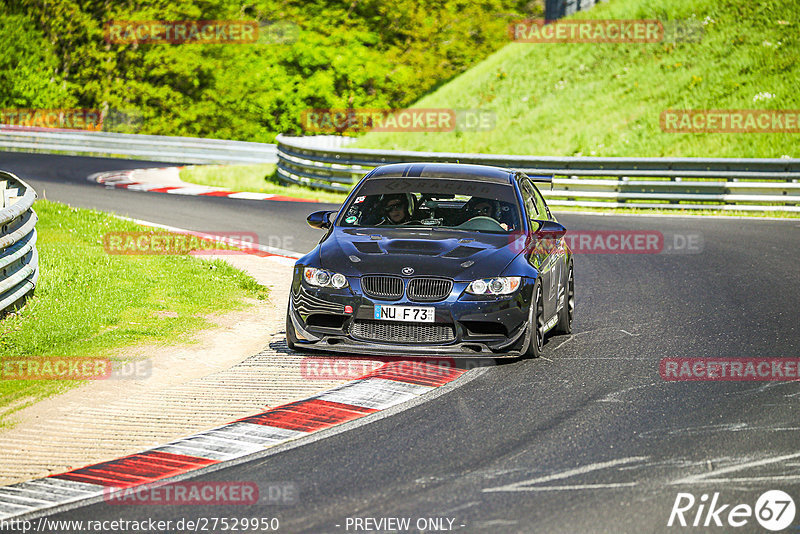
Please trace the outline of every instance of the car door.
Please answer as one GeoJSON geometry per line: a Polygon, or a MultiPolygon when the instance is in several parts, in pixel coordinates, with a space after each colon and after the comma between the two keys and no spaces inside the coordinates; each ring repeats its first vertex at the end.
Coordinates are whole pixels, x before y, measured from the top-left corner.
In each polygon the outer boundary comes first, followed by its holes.
{"type": "MultiPolygon", "coordinates": [[[[528,257],[528,261],[538,270],[540,277],[543,297],[544,313],[545,318],[549,319],[554,313],[553,294],[553,287],[554,279],[552,273],[551,259],[552,252],[547,240],[540,239],[532,243],[528,257]]],[[[549,215],[546,208],[541,212],[542,204],[537,202],[537,196],[538,191],[529,180],[524,180],[520,187],[527,217],[531,221],[549,220],[549,215]]],[[[531,222],[531,231],[535,232],[537,228],[537,223],[531,222]]]]}
{"type": "MultiPolygon", "coordinates": [[[[549,290],[546,294],[545,309],[545,315],[549,317],[557,312],[559,301],[563,288],[564,265],[563,256],[563,247],[559,246],[560,240],[549,240],[545,248],[546,252],[546,269],[548,273],[549,290]]],[[[533,195],[537,210],[542,220],[546,220],[555,221],[548,208],[542,195],[534,183],[530,183],[533,190],[533,195]]]]}

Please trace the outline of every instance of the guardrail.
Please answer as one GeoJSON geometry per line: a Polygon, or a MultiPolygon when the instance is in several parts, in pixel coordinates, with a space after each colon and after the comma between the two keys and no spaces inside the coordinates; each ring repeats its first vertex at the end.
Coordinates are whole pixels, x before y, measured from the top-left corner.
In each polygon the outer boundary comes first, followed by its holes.
{"type": "Polygon", "coordinates": [[[25,128],[0,125],[0,150],[30,152],[58,153],[72,155],[119,157],[177,163],[200,164],[236,164],[273,163],[277,161],[275,144],[197,138],[66,130],[38,128],[25,128]]]}
{"type": "Polygon", "coordinates": [[[0,171],[0,315],[28,296],[34,291],[38,278],[38,255],[35,246],[37,236],[35,228],[37,217],[31,206],[37,195],[29,185],[10,173],[0,171]]]}
{"type": "Polygon", "coordinates": [[[783,211],[800,212],[800,159],[676,158],[584,157],[554,157],[397,151],[335,147],[326,139],[323,146],[313,137],[291,137],[279,135],[277,139],[277,174],[281,181],[337,191],[349,191],[353,184],[375,166],[401,162],[445,162],[478,164],[517,169],[530,174],[554,175],[552,190],[542,190],[550,206],[595,207],[626,207],[672,209],[702,209],[756,211],[783,211]]]}

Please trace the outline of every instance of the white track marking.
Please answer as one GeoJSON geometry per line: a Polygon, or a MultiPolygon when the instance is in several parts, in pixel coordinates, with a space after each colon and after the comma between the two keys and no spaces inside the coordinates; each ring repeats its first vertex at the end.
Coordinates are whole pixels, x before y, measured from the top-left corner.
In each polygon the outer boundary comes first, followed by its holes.
{"type": "Polygon", "coordinates": [[[734,422],[730,423],[723,423],[711,425],[678,428],[669,430],[663,429],[649,430],[641,433],[639,437],[643,438],[658,437],[676,435],[690,435],[705,434],[723,432],[742,432],[746,431],[769,432],[793,432],[800,431],[800,427],[786,426],[775,426],[771,427],[765,426],[752,426],[748,423],[742,422],[734,422]]]}
{"type": "Polygon", "coordinates": [[[251,200],[266,200],[272,198],[277,195],[273,194],[266,194],[250,192],[236,192],[231,194],[227,195],[228,198],[240,199],[251,200]]]}
{"type": "Polygon", "coordinates": [[[454,512],[466,509],[478,505],[482,504],[481,501],[472,501],[459,506],[442,511],[440,515],[442,516],[446,516],[454,512]]]}
{"type": "MultiPolygon", "coordinates": [[[[163,185],[159,184],[132,183],[131,183],[127,188],[129,190],[145,192],[155,189],[158,189],[164,187],[163,185]]],[[[111,188],[117,188],[112,184],[107,184],[106,187],[111,188]]]]}
{"type": "Polygon", "coordinates": [[[628,482],[626,483],[605,483],[607,484],[600,483],[596,484],[574,485],[550,486],[543,486],[526,488],[515,491],[536,491],[540,492],[547,491],[564,491],[583,490],[606,489],[614,489],[626,487],[633,487],[637,485],[637,482],[628,482]]]}
{"type": "Polygon", "coordinates": [[[182,450],[184,455],[223,461],[248,455],[263,450],[265,446],[245,441],[239,441],[200,434],[187,438],[176,440],[153,450],[173,453],[177,450],[182,450]]]}
{"type": "Polygon", "coordinates": [[[552,350],[553,352],[557,350],[563,346],[565,344],[573,339],[573,335],[569,335],[569,337],[561,342],[560,344],[553,349],[552,350]]]}
{"type": "Polygon", "coordinates": [[[248,442],[258,445],[269,446],[289,440],[307,434],[306,432],[292,430],[246,422],[238,422],[205,432],[202,435],[236,440],[242,442],[248,442]]]}
{"type": "Polygon", "coordinates": [[[782,382],[776,381],[774,382],[769,382],[754,388],[747,389],[739,391],[729,392],[725,394],[726,396],[735,395],[745,395],[758,394],[775,387],[790,384],[790,382],[782,382]]]}
{"type": "Polygon", "coordinates": [[[16,484],[0,488],[0,520],[35,510],[82,500],[103,494],[104,486],[53,478],[45,478],[16,484]]]}
{"type": "Polygon", "coordinates": [[[617,466],[646,461],[650,457],[630,457],[604,462],[598,462],[561,472],[493,488],[486,488],[481,491],[486,492],[531,491],[559,491],[573,489],[608,489],[635,486],[637,482],[602,484],[594,484],[559,486],[533,486],[537,484],[545,484],[552,481],[559,480],[617,466]]]}
{"type": "Polygon", "coordinates": [[[196,187],[180,187],[176,189],[171,189],[166,191],[167,194],[180,195],[196,196],[205,193],[209,193],[217,191],[209,187],[198,186],[196,187]]]}
{"type": "Polygon", "coordinates": [[[626,361],[647,360],[651,360],[654,358],[646,357],[560,357],[559,361],[563,360],[584,361],[607,360],[619,360],[626,361]]]}
{"type": "Polygon", "coordinates": [[[366,379],[335,388],[328,392],[316,397],[316,399],[380,410],[408,401],[435,388],[404,383],[381,379],[366,379]]]}
{"type": "Polygon", "coordinates": [[[650,383],[647,384],[629,387],[606,395],[606,396],[595,402],[632,402],[630,401],[625,401],[618,398],[620,396],[628,392],[633,390],[651,387],[657,385],[657,383],[650,383]]]}
{"type": "Polygon", "coordinates": [[[474,525],[484,527],[495,527],[517,525],[519,521],[509,520],[495,519],[497,520],[492,520],[479,522],[474,525]]]}
{"type": "Polygon", "coordinates": [[[697,474],[682,478],[670,483],[673,485],[710,483],[716,484],[724,482],[754,482],[777,481],[789,481],[800,480],[800,474],[794,475],[783,475],[752,477],[734,478],[717,478],[723,475],[751,468],[764,466],[796,458],[800,458],[800,453],[793,453],[795,454],[785,455],[746,462],[739,464],[719,469],[715,471],[697,474]]]}

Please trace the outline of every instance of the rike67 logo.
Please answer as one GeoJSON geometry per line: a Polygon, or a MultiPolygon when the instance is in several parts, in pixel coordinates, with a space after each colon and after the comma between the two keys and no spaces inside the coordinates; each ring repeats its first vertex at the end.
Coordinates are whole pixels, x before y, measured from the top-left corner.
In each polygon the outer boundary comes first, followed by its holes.
{"type": "Polygon", "coordinates": [[[694,527],[731,527],[736,528],[751,524],[753,517],[762,528],[771,531],[780,531],[789,527],[794,521],[796,510],[794,500],[786,493],[780,490],[770,490],[762,494],[756,501],[754,507],[746,503],[733,504],[724,502],[718,491],[711,496],[703,493],[698,500],[692,493],[678,493],[670,514],[667,526],[694,527]]]}

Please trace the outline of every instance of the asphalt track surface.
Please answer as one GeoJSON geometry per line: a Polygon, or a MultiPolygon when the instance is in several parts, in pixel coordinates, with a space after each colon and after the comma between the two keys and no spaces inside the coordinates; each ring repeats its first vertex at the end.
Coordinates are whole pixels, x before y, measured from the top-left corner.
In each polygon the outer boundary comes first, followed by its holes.
{"type": "MultiPolygon", "coordinates": [[[[193,480],[257,482],[262,489],[276,482],[292,481],[300,492],[294,505],[214,506],[123,506],[101,503],[57,514],[50,519],[130,520],[229,517],[278,517],[281,532],[357,532],[351,518],[409,518],[413,527],[420,518],[448,518],[458,532],[668,532],[672,531],[767,532],[751,516],[744,527],[734,529],[725,521],[733,504],[754,505],[763,492],[780,488],[795,499],[799,513],[787,532],[795,531],[800,519],[800,382],[666,382],[659,376],[659,361],[666,357],[800,357],[800,221],[783,221],[605,216],[565,214],[558,219],[572,230],[658,230],[667,235],[701,235],[702,249],[692,254],[582,254],[575,257],[577,306],[573,335],[548,338],[544,358],[532,361],[491,362],[476,378],[424,404],[331,436],[193,480]],[[731,505],[719,516],[724,526],[709,529],[666,527],[678,493],[719,495],[719,504],[731,505]]],[[[90,158],[0,153],[0,169],[14,172],[52,200],[191,229],[256,231],[263,240],[292,236],[292,249],[305,253],[321,235],[302,222],[315,205],[151,194],[104,188],[84,181],[90,172],[147,166],[142,162],[90,158]]],[[[691,526],[698,508],[697,504],[684,515],[691,526]]]]}

